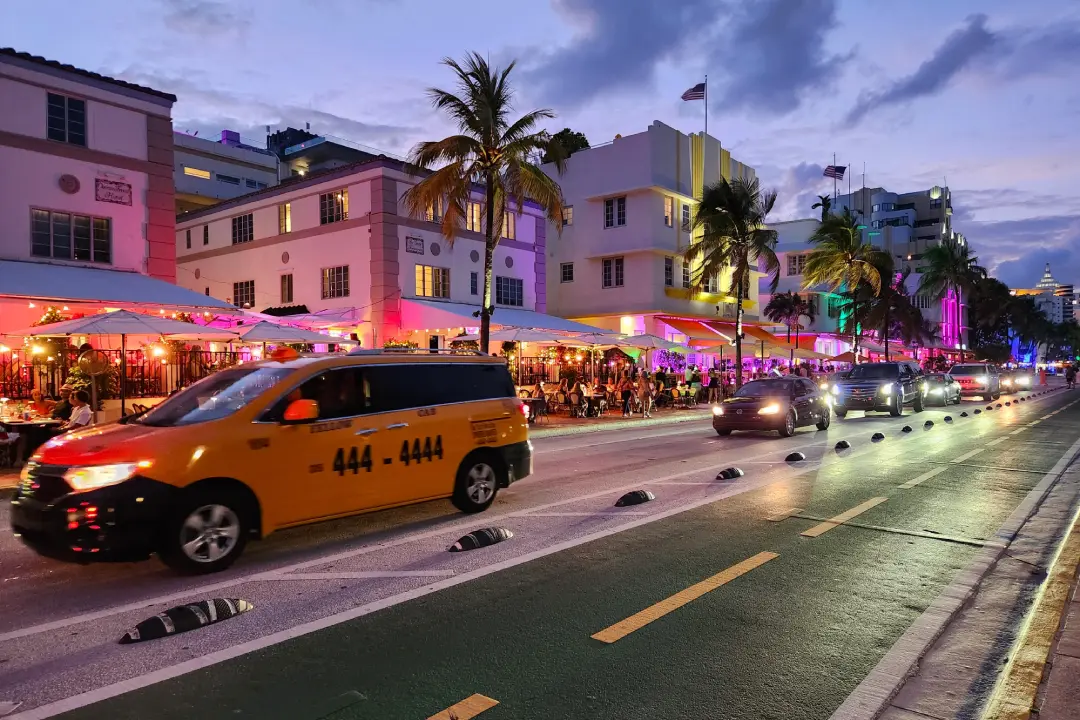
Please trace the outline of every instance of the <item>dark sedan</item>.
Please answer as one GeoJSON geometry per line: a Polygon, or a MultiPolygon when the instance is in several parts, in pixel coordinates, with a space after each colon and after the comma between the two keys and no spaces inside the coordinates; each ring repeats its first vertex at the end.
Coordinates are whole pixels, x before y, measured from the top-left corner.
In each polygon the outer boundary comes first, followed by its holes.
{"type": "Polygon", "coordinates": [[[713,426],[719,435],[726,436],[734,430],[775,430],[783,437],[791,437],[799,426],[815,425],[820,430],[828,429],[831,419],[831,413],[827,398],[813,382],[805,378],[785,377],[751,381],[736,391],[734,396],[713,407],[713,426]]]}
{"type": "Polygon", "coordinates": [[[961,385],[948,374],[935,373],[923,376],[927,386],[925,403],[947,406],[951,404],[959,404],[961,400],[961,385]]]}

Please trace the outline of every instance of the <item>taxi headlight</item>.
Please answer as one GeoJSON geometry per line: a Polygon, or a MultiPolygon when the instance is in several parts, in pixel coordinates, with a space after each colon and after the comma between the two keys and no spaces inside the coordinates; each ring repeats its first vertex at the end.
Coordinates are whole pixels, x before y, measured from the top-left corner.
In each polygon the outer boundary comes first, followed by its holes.
{"type": "Polygon", "coordinates": [[[724,413],[723,407],[720,405],[714,405],[712,409],[714,416],[722,416],[724,413]]]}
{"type": "Polygon", "coordinates": [[[103,487],[120,483],[132,477],[138,470],[150,467],[152,463],[148,461],[141,462],[71,468],[64,473],[64,479],[75,491],[84,491],[103,487]]]}
{"type": "Polygon", "coordinates": [[[772,403],[759,409],[758,414],[761,415],[769,415],[778,414],[780,410],[780,406],[776,403],[772,403]]]}

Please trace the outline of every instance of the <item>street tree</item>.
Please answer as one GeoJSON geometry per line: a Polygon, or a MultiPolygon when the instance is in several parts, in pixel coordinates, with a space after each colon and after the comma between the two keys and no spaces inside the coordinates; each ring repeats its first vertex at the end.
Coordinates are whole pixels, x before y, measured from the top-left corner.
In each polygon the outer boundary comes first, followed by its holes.
{"type": "Polygon", "coordinates": [[[821,209],[821,221],[825,222],[831,211],[832,197],[828,195],[820,195],[817,202],[812,205],[812,209],[821,209]]]}
{"type": "Polygon", "coordinates": [[[416,217],[440,218],[442,236],[451,244],[466,221],[469,206],[478,188],[481,195],[482,230],[485,244],[482,307],[477,314],[480,319],[480,350],[488,352],[492,311],[492,260],[508,213],[521,211],[526,198],[540,205],[555,228],[561,228],[562,194],[559,184],[531,161],[538,153],[546,153],[560,175],[565,169],[564,152],[547,131],[537,129],[539,122],[556,116],[548,109],[533,110],[511,120],[514,93],[509,77],[515,62],[502,69],[490,66],[485,58],[474,51],[459,62],[447,57],[442,62],[454,72],[456,85],[454,92],[431,87],[426,93],[436,109],[445,113],[457,125],[458,133],[440,140],[421,142],[410,151],[409,162],[429,172],[402,196],[407,210],[416,217]]]}
{"type": "Polygon", "coordinates": [[[711,279],[720,277],[724,271],[730,270],[730,293],[736,295],[736,316],[735,359],[736,385],[742,386],[743,301],[747,297],[752,270],[762,269],[770,277],[770,292],[774,292],[778,284],[780,264],[775,253],[778,232],[765,226],[765,220],[777,201],[775,190],[762,191],[756,178],[748,180],[739,177],[730,181],[722,177],[718,182],[705,187],[693,223],[694,235],[700,234],[700,238],[692,240],[683,257],[693,267],[691,292],[700,292],[711,279]]]}
{"type": "MultiPolygon", "coordinates": [[[[801,319],[806,316],[811,324],[816,317],[816,309],[808,298],[804,298],[797,293],[788,291],[782,293],[774,294],[764,308],[764,313],[771,321],[784,324],[787,331],[787,342],[791,342],[791,330],[795,330],[795,347],[799,346],[799,332],[801,328],[801,319]]],[[[794,365],[794,347],[791,351],[790,363],[794,365]]]]}
{"type": "MultiPolygon", "coordinates": [[[[564,158],[568,158],[575,152],[590,148],[589,142],[583,133],[574,131],[567,127],[557,132],[552,136],[552,140],[562,148],[564,158]]],[[[542,163],[552,162],[552,156],[545,152],[541,159],[542,163]]]]}
{"type": "MultiPolygon", "coordinates": [[[[978,280],[987,276],[986,270],[978,264],[978,258],[972,255],[966,242],[949,239],[927,249],[923,256],[923,264],[925,268],[920,279],[919,292],[940,300],[946,297],[950,290],[954,293],[959,307],[963,307],[963,297],[972,290],[978,280]]],[[[963,327],[964,323],[961,317],[960,338],[961,358],[966,347],[963,327]]]]}

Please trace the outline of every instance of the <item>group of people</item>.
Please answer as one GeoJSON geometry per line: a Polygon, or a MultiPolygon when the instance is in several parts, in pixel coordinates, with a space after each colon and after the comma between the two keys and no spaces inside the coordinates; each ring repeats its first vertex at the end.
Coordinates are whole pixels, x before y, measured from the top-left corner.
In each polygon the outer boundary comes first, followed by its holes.
{"type": "Polygon", "coordinates": [[[34,416],[64,421],[59,430],[64,431],[77,429],[91,424],[93,419],[89,393],[84,390],[75,390],[73,386],[66,383],[59,388],[59,400],[46,399],[40,390],[34,389],[31,393],[30,409],[34,416]]]}

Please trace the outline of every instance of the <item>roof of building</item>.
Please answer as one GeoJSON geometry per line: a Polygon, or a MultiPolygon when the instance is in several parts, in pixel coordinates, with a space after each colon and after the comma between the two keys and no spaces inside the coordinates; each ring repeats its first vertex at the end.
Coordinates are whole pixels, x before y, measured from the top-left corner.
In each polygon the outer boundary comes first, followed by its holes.
{"type": "Polygon", "coordinates": [[[64,71],[145,93],[174,102],[178,100],[175,95],[107,76],[91,71],[79,68],[25,52],[18,51],[8,47],[0,47],[0,55],[18,58],[26,61],[64,71]]]}

